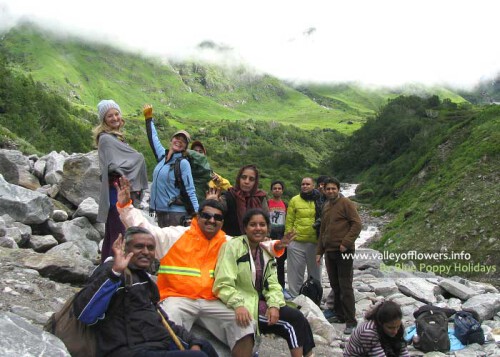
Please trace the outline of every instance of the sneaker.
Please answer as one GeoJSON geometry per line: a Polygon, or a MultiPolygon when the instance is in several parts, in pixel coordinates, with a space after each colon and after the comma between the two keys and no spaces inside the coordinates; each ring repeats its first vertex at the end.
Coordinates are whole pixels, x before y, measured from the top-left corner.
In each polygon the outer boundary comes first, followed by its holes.
{"type": "Polygon", "coordinates": [[[329,320],[334,319],[332,318],[336,317],[336,313],[331,309],[327,309],[323,311],[323,314],[325,318],[326,318],[328,322],[333,322],[329,320]]]}
{"type": "Polygon", "coordinates": [[[351,335],[354,330],[357,327],[355,326],[346,326],[346,328],[345,328],[343,333],[347,335],[351,335]]]}
{"type": "Polygon", "coordinates": [[[292,300],[293,298],[293,296],[285,289],[283,289],[283,293],[285,301],[286,300],[292,300]]]}

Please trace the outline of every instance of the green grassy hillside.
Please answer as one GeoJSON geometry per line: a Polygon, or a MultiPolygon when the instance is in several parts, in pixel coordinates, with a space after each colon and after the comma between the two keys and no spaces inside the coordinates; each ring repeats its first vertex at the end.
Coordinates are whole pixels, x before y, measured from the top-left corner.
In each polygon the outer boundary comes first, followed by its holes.
{"type": "Polygon", "coordinates": [[[360,128],[369,116],[374,115],[381,106],[399,93],[410,93],[418,91],[423,95],[435,94],[460,102],[464,99],[453,93],[439,87],[427,92],[424,87],[393,90],[384,89],[370,90],[355,84],[309,85],[295,86],[264,74],[257,74],[243,66],[227,68],[205,63],[183,62],[169,62],[155,58],[147,58],[138,54],[123,51],[96,43],[85,42],[77,38],[61,38],[31,24],[26,24],[11,30],[2,36],[0,44],[18,70],[24,73],[28,72],[34,80],[43,83],[69,101],[92,111],[100,99],[113,97],[120,105],[127,117],[134,118],[144,103],[153,103],[159,111],[174,119],[227,120],[243,120],[248,119],[278,122],[292,124],[305,129],[330,128],[348,134],[360,128]]]}
{"type": "Polygon", "coordinates": [[[388,209],[398,213],[396,220],[392,222],[383,238],[376,246],[388,250],[408,250],[435,251],[440,252],[444,250],[469,253],[470,257],[460,258],[452,262],[444,261],[431,263],[450,267],[449,275],[472,276],[479,276],[498,285],[500,281],[500,242],[499,237],[500,227],[498,193],[500,189],[500,107],[495,106],[486,109],[462,123],[451,128],[425,164],[413,178],[402,187],[396,200],[385,204],[388,209]],[[473,264],[474,269],[465,268],[464,264],[473,264]]]}
{"type": "MultiPolygon", "coordinates": [[[[319,165],[331,147],[345,140],[345,136],[331,129],[316,129],[309,131],[290,125],[284,125],[275,121],[227,120],[172,119],[171,114],[155,110],[156,123],[160,137],[167,147],[171,134],[179,128],[189,127],[192,137],[203,141],[208,151],[212,167],[220,174],[232,181],[241,166],[251,163],[257,164],[262,174],[261,187],[267,189],[271,181],[278,178],[284,180],[287,186],[287,198],[298,192],[300,178],[305,175],[318,175],[319,165]]],[[[94,148],[91,129],[97,123],[95,114],[78,105],[73,105],[59,94],[20,72],[11,70],[12,66],[0,52],[0,148],[18,149],[27,154],[44,154],[53,150],[70,152],[88,152],[94,148]]],[[[124,132],[128,143],[145,155],[150,175],[156,163],[148,144],[143,119],[127,120],[124,132]]]]}
{"type": "MultiPolygon", "coordinates": [[[[359,127],[346,124],[342,120],[344,111],[336,108],[326,109],[303,94],[275,78],[265,75],[257,75],[242,67],[231,70],[207,64],[183,63],[169,63],[104,46],[87,42],[74,38],[59,38],[31,25],[25,25],[14,29],[3,35],[1,45],[18,71],[30,73],[34,80],[42,82],[73,103],[81,105],[91,111],[100,99],[113,97],[121,106],[126,116],[134,117],[145,102],[153,103],[160,111],[173,118],[212,120],[234,120],[249,119],[290,123],[303,128],[328,127],[348,133],[359,127]]],[[[364,120],[363,116],[353,114],[349,117],[360,121],[364,120]]]]}

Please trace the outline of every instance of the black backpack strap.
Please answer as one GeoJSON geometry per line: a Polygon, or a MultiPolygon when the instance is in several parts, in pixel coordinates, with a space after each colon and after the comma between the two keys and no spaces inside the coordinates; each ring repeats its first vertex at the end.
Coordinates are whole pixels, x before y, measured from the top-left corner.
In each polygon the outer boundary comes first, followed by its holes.
{"type": "Polygon", "coordinates": [[[186,159],[184,156],[179,158],[178,157],[174,163],[174,165],[175,187],[180,189],[180,197],[185,207],[188,214],[192,216],[195,212],[193,205],[186,190],[184,183],[182,179],[182,174],[180,166],[182,160],[186,159]]]}

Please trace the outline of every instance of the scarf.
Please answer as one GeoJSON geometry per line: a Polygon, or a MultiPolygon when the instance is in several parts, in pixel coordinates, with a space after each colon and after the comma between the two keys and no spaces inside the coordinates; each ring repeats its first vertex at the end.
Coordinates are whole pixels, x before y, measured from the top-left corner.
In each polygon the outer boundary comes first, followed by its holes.
{"type": "Polygon", "coordinates": [[[317,189],[313,189],[311,192],[305,193],[301,191],[300,194],[300,196],[303,200],[308,201],[316,201],[320,196],[320,194],[318,190],[317,189]]]}
{"type": "Polygon", "coordinates": [[[243,217],[247,210],[253,208],[262,208],[262,201],[267,195],[265,191],[258,189],[259,181],[259,175],[258,171],[256,167],[252,165],[248,165],[241,168],[237,176],[235,186],[231,188],[227,191],[234,197],[236,205],[236,211],[238,223],[241,232],[245,232],[243,224],[243,217]],[[245,192],[241,190],[240,185],[240,178],[244,170],[249,168],[253,169],[255,173],[255,184],[250,192],[245,192]]]}
{"type": "Polygon", "coordinates": [[[99,209],[97,219],[98,222],[106,222],[110,204],[109,193],[109,175],[116,176],[124,176],[128,178],[131,184],[131,191],[142,191],[148,188],[147,174],[144,156],[112,134],[102,133],[99,138],[98,154],[101,173],[101,187],[99,199],[99,209]]]}
{"type": "MultiPolygon", "coordinates": [[[[262,208],[262,201],[267,195],[265,191],[259,189],[257,190],[253,190],[250,192],[245,192],[241,190],[238,185],[238,187],[230,187],[229,192],[235,199],[236,207],[236,211],[238,223],[241,232],[245,232],[242,219],[247,210],[253,208],[262,208]]],[[[257,186],[257,179],[256,184],[257,186]]]]}

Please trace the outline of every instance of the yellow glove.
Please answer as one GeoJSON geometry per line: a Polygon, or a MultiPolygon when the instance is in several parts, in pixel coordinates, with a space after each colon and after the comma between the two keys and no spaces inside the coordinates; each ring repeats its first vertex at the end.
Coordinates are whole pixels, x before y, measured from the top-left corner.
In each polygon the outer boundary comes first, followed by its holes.
{"type": "Polygon", "coordinates": [[[145,104],[143,107],[143,111],[144,117],[145,119],[149,119],[153,117],[153,108],[151,104],[145,104]]]}

